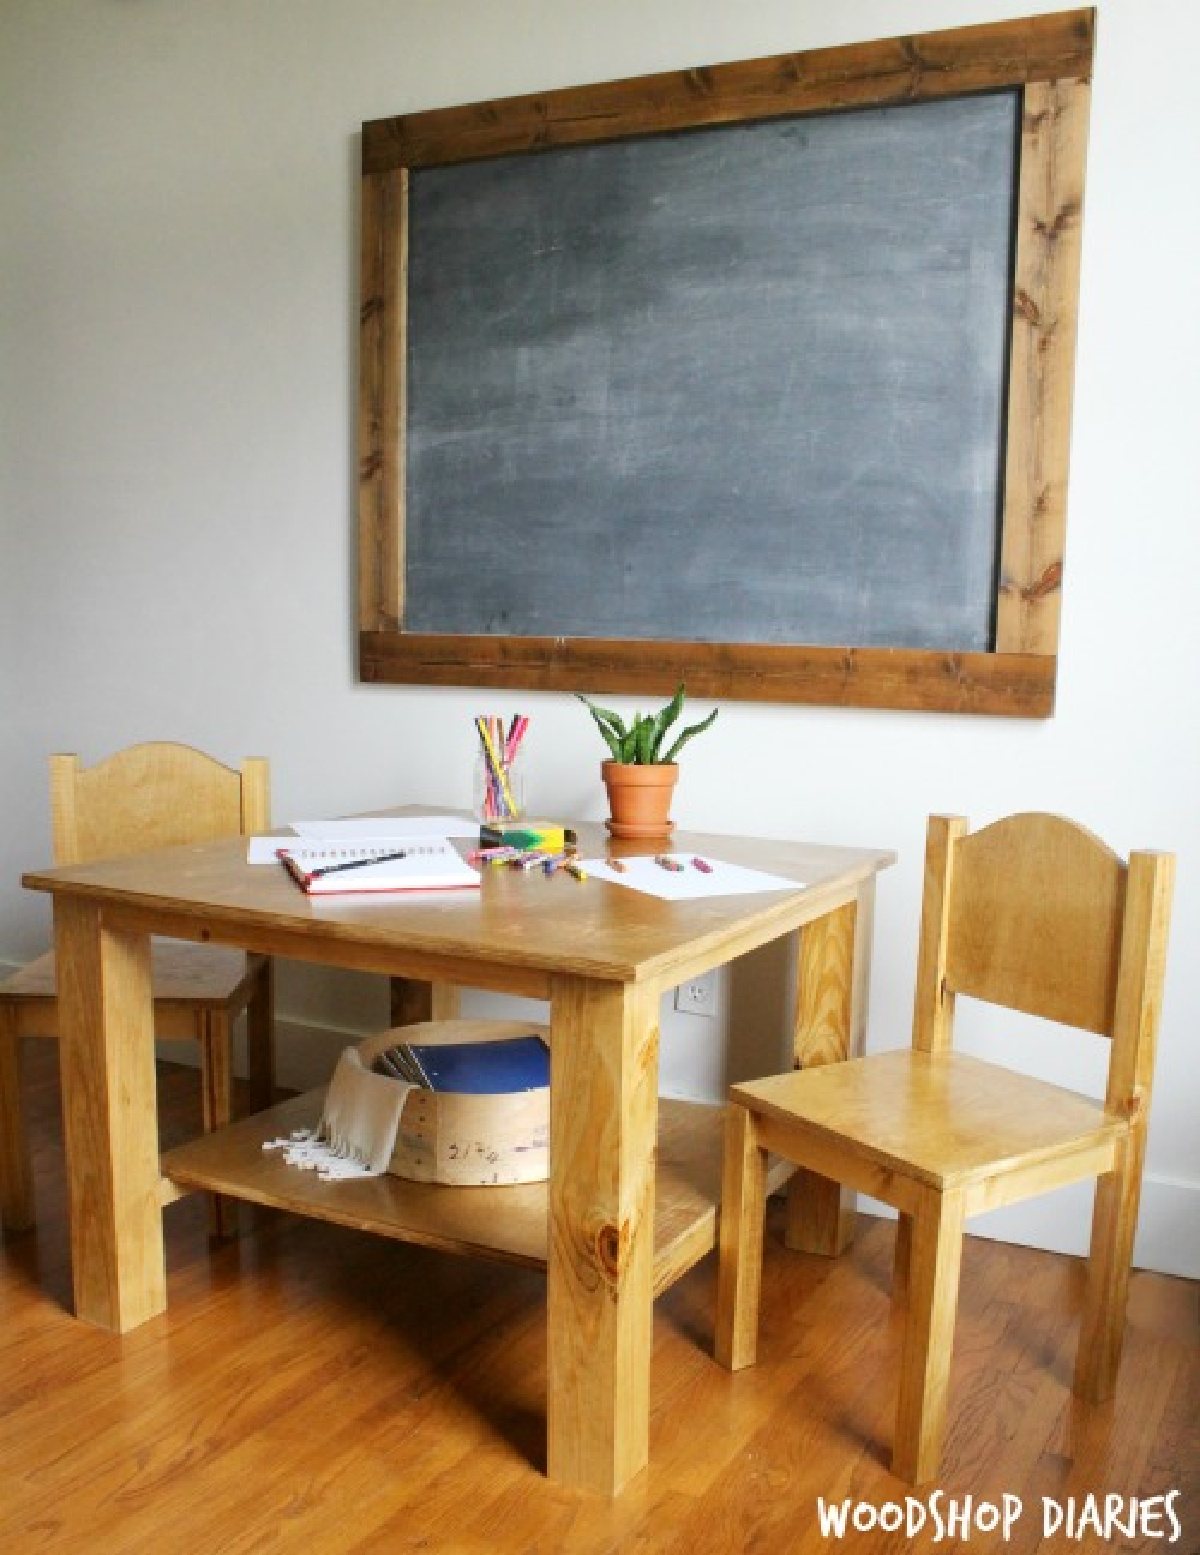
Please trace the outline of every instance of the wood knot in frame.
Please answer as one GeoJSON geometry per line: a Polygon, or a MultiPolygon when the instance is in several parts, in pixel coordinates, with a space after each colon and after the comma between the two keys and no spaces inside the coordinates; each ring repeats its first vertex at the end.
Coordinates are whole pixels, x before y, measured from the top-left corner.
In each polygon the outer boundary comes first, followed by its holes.
{"type": "Polygon", "coordinates": [[[572,1232],[563,1224],[556,1225],[553,1234],[581,1289],[594,1292],[604,1289],[615,1299],[621,1278],[628,1265],[631,1231],[628,1219],[618,1224],[597,1213],[588,1217],[572,1232]]]}
{"type": "Polygon", "coordinates": [[[1039,577],[1020,591],[1023,599],[1032,603],[1046,598],[1061,589],[1063,569],[1061,561],[1056,561],[1048,566],[1039,577]]]}
{"type": "Polygon", "coordinates": [[[937,67],[921,53],[915,38],[910,35],[899,39],[900,51],[909,72],[907,84],[903,92],[897,92],[895,96],[913,99],[919,97],[925,76],[931,70],[936,71],[937,67]]]}
{"type": "Polygon", "coordinates": [[[1148,1116],[1148,1102],[1145,1092],[1137,1088],[1130,1097],[1124,1109],[1127,1121],[1132,1126],[1144,1125],[1148,1116]]]}
{"type": "Polygon", "coordinates": [[[1049,243],[1056,242],[1062,234],[1077,223],[1080,212],[1079,202],[1070,200],[1063,203],[1051,220],[1036,218],[1033,222],[1033,229],[1038,236],[1049,243]]]}
{"type": "Polygon", "coordinates": [[[618,1284],[629,1246],[629,1226],[627,1220],[619,1226],[610,1223],[597,1227],[593,1240],[594,1262],[606,1283],[613,1288],[618,1284]]]}
{"type": "Polygon", "coordinates": [[[1058,115],[1052,109],[1042,109],[1037,111],[1026,110],[1022,116],[1022,130],[1028,136],[1034,136],[1040,134],[1044,128],[1052,128],[1058,115]]]}
{"type": "Polygon", "coordinates": [[[1022,584],[1008,575],[1003,579],[1000,586],[1002,593],[1011,598],[1017,599],[1026,604],[1035,604],[1049,597],[1060,590],[1062,585],[1063,567],[1061,561],[1055,561],[1046,567],[1039,577],[1028,583],[1022,584]]]}

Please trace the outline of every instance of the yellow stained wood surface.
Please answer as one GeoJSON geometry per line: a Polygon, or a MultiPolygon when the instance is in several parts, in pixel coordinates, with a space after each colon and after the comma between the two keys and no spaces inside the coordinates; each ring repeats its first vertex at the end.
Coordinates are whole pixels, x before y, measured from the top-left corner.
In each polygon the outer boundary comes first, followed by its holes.
{"type": "Polygon", "coordinates": [[[756,1358],[761,1290],[767,1154],[757,1138],[751,1111],[739,1105],[726,1108],[726,1118],[720,1228],[720,1249],[714,1351],[717,1361],[734,1371],[753,1364],[756,1358]]]}
{"type": "MultiPolygon", "coordinates": [[[[961,817],[932,817],[928,829],[912,1046],[736,1085],[730,1097],[747,1121],[728,1135],[725,1194],[734,1204],[753,1204],[758,1153],[769,1148],[811,1172],[870,1193],[900,1211],[894,1277],[906,1328],[893,1456],[894,1472],[917,1484],[936,1476],[941,1458],[964,1216],[1011,1203],[1081,1180],[1097,1179],[1087,1286],[1076,1367],[1076,1390],[1090,1402],[1112,1395],[1120,1356],[1162,993],[1174,867],[1170,854],[1133,853],[1127,865],[1087,830],[1056,816],[1026,813],[970,833],[961,817]],[[1097,1100],[952,1050],[955,993],[969,994],[1019,1013],[1055,1019],[1110,1039],[1107,1095],[1097,1100]]],[[[740,1213],[727,1224],[721,1247],[719,1357],[732,1366],[753,1357],[758,1292],[744,1270],[756,1255],[756,1233],[740,1213]]]]}
{"type": "MultiPolygon", "coordinates": [[[[324,1092],[316,1089],[232,1124],[215,1136],[202,1135],[168,1151],[161,1160],[166,1179],[184,1189],[201,1189],[388,1237],[453,1252],[545,1267],[548,1254],[546,1183],[464,1189],[407,1180],[394,1176],[323,1183],[312,1173],[285,1166],[278,1152],[263,1152],[263,1141],[288,1137],[293,1130],[311,1127],[319,1119],[324,1092]]],[[[723,1107],[664,1099],[659,1108],[654,1217],[654,1292],[659,1295],[716,1245],[722,1153],[723,1107]]],[[[777,1163],[770,1181],[779,1185],[786,1171],[777,1163]]]]}
{"type": "Polygon", "coordinates": [[[260,758],[251,759],[240,769],[230,768],[195,748],[174,742],[147,742],[126,748],[86,769],[77,755],[62,754],[51,757],[51,791],[55,856],[57,864],[78,864],[175,845],[199,843],[269,825],[268,764],[260,758]]]}
{"type": "Polygon", "coordinates": [[[1103,1103],[963,1053],[926,1054],[897,1048],[844,1064],[741,1083],[732,1089],[734,1098],[783,1121],[802,1114],[808,1130],[853,1149],[861,1158],[889,1171],[902,1170],[923,1182],[942,1187],[965,1186],[1030,1156],[1048,1159],[1098,1137],[1114,1138],[1123,1128],[1122,1121],[1106,1113],[1103,1103]]]}
{"type": "MultiPolygon", "coordinates": [[[[648,1438],[650,1341],[654,1289],[674,1279],[714,1244],[717,1167],[708,1188],[689,1168],[685,1192],[673,1192],[667,1171],[656,1194],[658,1007],[662,993],[685,977],[716,966],[852,904],[894,856],[886,851],[680,833],[673,845],[785,876],[794,887],[758,894],[669,903],[601,880],[488,869],[478,891],[311,900],[275,865],[250,866],[242,842],[217,842],[29,875],[25,882],[104,922],[136,944],[156,932],[381,972],[394,979],[393,1005],[430,1014],[434,1000],[418,983],[471,986],[539,994],[551,1001],[551,1181],[525,1230],[538,1220],[548,1275],[548,1470],[564,1484],[615,1495],[645,1464],[648,1438]]],[[[139,1170],[115,1179],[119,1213],[100,1226],[95,1249],[80,1231],[75,1250],[94,1321],[110,1322],[111,1310],[89,1292],[103,1274],[156,1308],[162,1298],[142,1276],[162,1250],[138,1221],[137,1250],[124,1209],[165,1197],[157,1172],[143,1159],[139,1170]]],[[[511,1257],[539,1256],[523,1238],[521,1217],[498,1229],[496,1200],[477,1229],[442,1222],[441,1201],[424,1228],[404,1219],[404,1236],[466,1251],[478,1241],[511,1257]]],[[[423,1187],[388,1178],[361,1185],[387,1204],[381,1211],[326,1197],[315,1210],[304,1187],[287,1207],[356,1225],[360,1214],[386,1235],[395,1235],[397,1191],[423,1187]]],[[[100,1076],[117,1067],[120,1038],[99,1003],[80,1019],[80,1044],[100,1076]]],[[[270,1203],[261,1182],[225,1181],[208,1154],[200,1167],[191,1153],[168,1163],[171,1178],[270,1203]]],[[[848,975],[854,987],[865,987],[869,939],[856,933],[848,975]]],[[[606,835],[596,827],[580,827],[581,853],[609,851],[606,835]]],[[[152,1110],[141,1093],[132,1108],[152,1138],[152,1110]]],[[[85,1100],[71,1137],[94,1127],[85,1100]]],[[[833,1038],[848,1051],[851,1032],[833,1038]]]]}
{"type": "MultiPolygon", "coordinates": [[[[860,885],[896,859],[891,851],[680,831],[672,844],[680,851],[703,853],[793,879],[797,889],[671,903],[594,879],[580,883],[561,872],[551,877],[494,868],[485,871],[482,890],[316,899],[304,896],[280,867],[246,865],[244,842],[234,839],[25,874],[27,888],[104,901],[107,912],[134,926],[167,924],[173,937],[246,945],[312,960],[477,986],[548,990],[550,974],[562,972],[620,982],[655,981],[667,987],[814,920],[854,898],[860,885]]],[[[610,848],[603,827],[579,826],[581,855],[646,851],[633,844],[610,848]]]]}
{"type": "MultiPolygon", "coordinates": [[[[264,758],[249,758],[234,769],[189,746],[173,742],[146,742],[125,748],[87,768],[74,753],[50,757],[54,857],[60,865],[75,866],[154,849],[265,830],[269,825],[269,765],[264,758]]],[[[232,1021],[246,1010],[254,1099],[268,1103],[273,1083],[272,979],[267,962],[226,946],[156,941],[151,950],[157,1034],[166,1039],[194,1039],[199,1044],[206,1127],[227,1119],[229,1111],[232,1021]]],[[[19,1077],[19,1044],[24,1037],[60,1038],[55,952],[51,950],[0,982],[0,1152],[0,1210],[9,1229],[33,1223],[27,1144],[19,1077]]]]}
{"type": "Polygon", "coordinates": [[[0,1097],[12,1098],[15,1105],[4,1107],[8,1117],[7,1127],[0,1119],[0,1226],[9,1231],[27,1230],[34,1222],[33,1177],[29,1143],[20,1096],[21,1076],[20,1051],[16,1010],[11,1002],[0,1000],[0,1097]]]}
{"type": "Polygon", "coordinates": [[[946,913],[944,979],[947,989],[1100,1034],[1111,1032],[1125,891],[1125,866],[1113,851],[1088,832],[1051,815],[1012,817],[954,841],[951,885],[946,913]]]}
{"type": "MultiPolygon", "coordinates": [[[[866,1039],[869,972],[873,939],[875,878],[861,882],[854,900],[801,930],[793,1059],[798,1068],[808,1068],[862,1055],[866,1039]]],[[[849,1188],[801,1168],[789,1182],[787,1246],[834,1256],[844,1251],[854,1231],[855,1195],[849,1188]]]]}
{"type": "Polygon", "coordinates": [[[75,1308],[81,1318],[121,1333],[163,1310],[166,1298],[161,1219],[157,1193],[158,1164],[150,964],[147,941],[104,926],[95,904],[63,898],[55,903],[56,952],[60,966],[61,1058],[63,1105],[75,1257],[73,1261],[75,1308]]]}
{"type": "Polygon", "coordinates": [[[961,1265],[964,1207],[960,1191],[922,1193],[912,1216],[908,1255],[907,1320],[905,1326],[892,1468],[898,1477],[917,1484],[933,1478],[939,1468],[944,1434],[961,1265]]]}
{"type": "MultiPolygon", "coordinates": [[[[181,1004],[190,1009],[196,1005],[209,1003],[224,1005],[234,994],[246,976],[246,958],[244,953],[229,947],[156,939],[152,944],[152,970],[156,1005],[163,1006],[181,1004]]],[[[56,991],[54,951],[48,951],[7,978],[0,987],[4,999],[22,1002],[52,1001],[56,991]]],[[[40,1034],[23,1019],[23,1034],[40,1034]]],[[[37,1019],[30,1011],[27,1020],[37,1019]]]]}

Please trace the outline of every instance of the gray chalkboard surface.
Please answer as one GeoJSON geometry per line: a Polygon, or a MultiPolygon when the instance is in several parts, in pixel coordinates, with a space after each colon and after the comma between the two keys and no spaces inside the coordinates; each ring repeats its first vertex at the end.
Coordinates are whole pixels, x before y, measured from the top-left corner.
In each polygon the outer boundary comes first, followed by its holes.
{"type": "Polygon", "coordinates": [[[804,643],[988,651],[994,639],[1020,95],[1009,91],[843,113],[776,119],[413,169],[409,188],[404,573],[406,631],[773,644],[804,643]]]}

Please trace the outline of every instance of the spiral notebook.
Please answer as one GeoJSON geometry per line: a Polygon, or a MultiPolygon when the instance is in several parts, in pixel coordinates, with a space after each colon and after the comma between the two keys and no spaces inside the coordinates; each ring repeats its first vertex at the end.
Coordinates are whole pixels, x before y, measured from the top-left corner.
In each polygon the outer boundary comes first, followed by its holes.
{"type": "Polygon", "coordinates": [[[278,859],[298,886],[309,895],[355,894],[479,888],[480,876],[447,839],[386,839],[375,842],[332,842],[313,838],[276,848],[278,859]]]}

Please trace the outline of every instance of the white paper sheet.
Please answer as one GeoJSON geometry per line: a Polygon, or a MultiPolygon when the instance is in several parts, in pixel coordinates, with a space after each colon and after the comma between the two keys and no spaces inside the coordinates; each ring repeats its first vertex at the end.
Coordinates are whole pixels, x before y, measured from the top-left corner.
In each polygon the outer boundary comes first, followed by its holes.
{"type": "Polygon", "coordinates": [[[289,838],[303,838],[308,843],[351,843],[368,846],[374,844],[395,846],[398,840],[410,838],[477,838],[479,822],[458,816],[432,814],[406,817],[360,817],[311,822],[294,822],[287,831],[280,834],[254,837],[248,841],[247,861],[252,864],[277,863],[277,849],[287,845],[289,838]]]}
{"type": "Polygon", "coordinates": [[[583,868],[589,877],[628,887],[667,900],[686,900],[774,891],[796,891],[804,888],[804,882],[733,864],[705,854],[703,861],[710,866],[708,872],[696,866],[693,855],[680,853],[666,855],[685,867],[677,871],[666,869],[649,855],[624,859],[624,871],[616,871],[606,859],[583,860],[583,868]]]}
{"type": "Polygon", "coordinates": [[[480,822],[459,815],[430,814],[422,815],[342,818],[329,820],[291,822],[291,829],[301,836],[354,841],[419,836],[440,838],[477,837],[480,822]]]}

